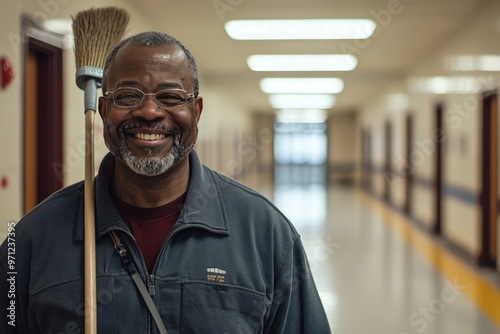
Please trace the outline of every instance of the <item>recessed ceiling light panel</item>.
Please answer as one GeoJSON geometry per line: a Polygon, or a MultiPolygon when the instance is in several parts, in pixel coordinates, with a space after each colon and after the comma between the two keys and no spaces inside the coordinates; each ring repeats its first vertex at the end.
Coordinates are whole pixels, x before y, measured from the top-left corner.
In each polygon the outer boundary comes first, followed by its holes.
{"type": "Polygon", "coordinates": [[[324,123],[327,119],[327,111],[324,109],[278,109],[277,114],[276,121],[284,123],[324,123]]]}
{"type": "Polygon", "coordinates": [[[247,58],[247,63],[250,69],[254,71],[349,71],[355,69],[357,65],[357,59],[355,56],[347,54],[317,54],[307,55],[303,54],[297,55],[286,55],[252,55],[247,58]]]}
{"type": "Polygon", "coordinates": [[[231,38],[237,40],[320,40],[343,39],[367,39],[372,35],[376,27],[376,23],[372,20],[368,19],[298,19],[296,20],[235,20],[226,22],[225,27],[226,31],[231,38]]]}
{"type": "Polygon", "coordinates": [[[475,94],[481,91],[481,83],[477,78],[464,76],[462,77],[428,77],[412,78],[408,80],[409,88],[412,93],[446,94],[475,94]]]}
{"type": "Polygon", "coordinates": [[[260,87],[263,92],[271,94],[272,93],[323,93],[336,94],[341,92],[344,87],[344,81],[338,78],[265,78],[260,81],[260,87]]]}
{"type": "Polygon", "coordinates": [[[461,55],[459,56],[450,56],[445,59],[445,65],[448,70],[455,71],[500,71],[500,56],[496,55],[461,55]]]}
{"type": "Polygon", "coordinates": [[[335,101],[335,97],[333,95],[323,94],[270,94],[269,99],[271,106],[275,109],[329,109],[334,106],[335,101]]]}

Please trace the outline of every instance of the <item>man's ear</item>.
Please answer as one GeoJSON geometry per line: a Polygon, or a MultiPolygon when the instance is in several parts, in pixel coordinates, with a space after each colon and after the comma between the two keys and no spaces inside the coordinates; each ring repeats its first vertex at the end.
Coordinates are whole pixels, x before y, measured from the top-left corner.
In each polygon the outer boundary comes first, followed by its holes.
{"type": "Polygon", "coordinates": [[[197,97],[195,100],[194,110],[195,114],[196,122],[198,123],[201,116],[201,114],[203,110],[203,98],[201,97],[197,97]]]}
{"type": "Polygon", "coordinates": [[[105,97],[100,96],[98,102],[98,107],[99,113],[102,119],[104,120],[106,113],[107,108],[107,104],[104,98],[105,97]]]}

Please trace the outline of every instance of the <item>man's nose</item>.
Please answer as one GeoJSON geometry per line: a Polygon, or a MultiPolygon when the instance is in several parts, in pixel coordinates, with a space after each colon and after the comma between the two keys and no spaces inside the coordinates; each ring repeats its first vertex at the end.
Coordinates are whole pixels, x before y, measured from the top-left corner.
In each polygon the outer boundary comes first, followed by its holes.
{"type": "Polygon", "coordinates": [[[164,118],[166,114],[165,110],[161,108],[158,104],[154,95],[145,95],[142,105],[133,112],[134,117],[138,117],[148,121],[162,119],[164,118]]]}

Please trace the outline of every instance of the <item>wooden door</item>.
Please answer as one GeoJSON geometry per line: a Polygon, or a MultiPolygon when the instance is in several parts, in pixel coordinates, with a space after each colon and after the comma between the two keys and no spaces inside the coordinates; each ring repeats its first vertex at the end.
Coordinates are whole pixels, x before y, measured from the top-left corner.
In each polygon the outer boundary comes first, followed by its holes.
{"type": "MultiPolygon", "coordinates": [[[[435,146],[436,157],[434,163],[434,172],[435,176],[434,181],[435,205],[434,210],[434,223],[432,229],[434,233],[438,235],[442,233],[442,209],[443,187],[443,141],[441,140],[436,140],[435,146]]],[[[435,106],[435,116],[436,132],[434,133],[440,134],[444,132],[443,125],[443,119],[444,109],[443,105],[440,103],[435,106]]]]}
{"type": "Polygon", "coordinates": [[[413,140],[413,116],[409,113],[406,117],[406,133],[405,146],[406,150],[405,155],[405,165],[403,171],[403,176],[405,180],[405,192],[404,213],[410,216],[412,212],[411,208],[412,198],[412,191],[414,178],[413,173],[415,167],[411,165],[412,142],[413,140]]]}
{"type": "Polygon", "coordinates": [[[63,100],[62,95],[62,48],[47,43],[34,37],[27,33],[34,30],[24,21],[24,29],[26,36],[24,64],[25,68],[24,83],[24,110],[23,131],[24,135],[23,150],[23,208],[25,214],[49,195],[63,186],[63,131],[62,126],[63,122],[62,115],[63,100]]]}
{"type": "Polygon", "coordinates": [[[482,188],[480,199],[481,213],[480,237],[481,248],[478,260],[479,264],[487,266],[495,267],[497,262],[498,252],[498,187],[498,98],[497,90],[483,94],[482,113],[482,188]]]}

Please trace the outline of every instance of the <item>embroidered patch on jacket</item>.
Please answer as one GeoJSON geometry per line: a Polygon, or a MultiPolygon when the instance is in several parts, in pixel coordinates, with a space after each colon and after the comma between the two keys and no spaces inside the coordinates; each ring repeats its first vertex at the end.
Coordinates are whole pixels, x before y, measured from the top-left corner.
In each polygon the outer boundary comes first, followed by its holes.
{"type": "Polygon", "coordinates": [[[218,268],[207,268],[207,280],[216,282],[223,283],[225,282],[226,271],[218,268]]]}

